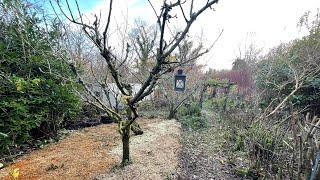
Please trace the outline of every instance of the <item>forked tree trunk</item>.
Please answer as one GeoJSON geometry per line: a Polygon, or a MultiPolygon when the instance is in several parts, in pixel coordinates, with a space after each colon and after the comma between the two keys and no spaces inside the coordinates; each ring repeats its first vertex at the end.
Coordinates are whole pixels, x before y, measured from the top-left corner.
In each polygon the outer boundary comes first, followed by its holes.
{"type": "Polygon", "coordinates": [[[129,127],[125,129],[124,128],[122,136],[123,152],[122,165],[124,166],[128,164],[130,161],[130,150],[129,146],[130,140],[130,127],[129,127]]]}

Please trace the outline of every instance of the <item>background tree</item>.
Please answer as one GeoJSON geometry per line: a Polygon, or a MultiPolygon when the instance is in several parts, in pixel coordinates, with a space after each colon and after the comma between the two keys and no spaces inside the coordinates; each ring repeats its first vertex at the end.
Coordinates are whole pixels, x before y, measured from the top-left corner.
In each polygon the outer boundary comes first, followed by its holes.
{"type": "Polygon", "coordinates": [[[134,51],[134,58],[136,62],[136,67],[138,72],[139,78],[143,80],[144,79],[148,76],[148,72],[151,71],[151,70],[155,63],[155,55],[156,49],[158,46],[156,39],[158,36],[158,30],[156,26],[151,26],[147,24],[147,23],[143,21],[138,19],[139,20],[136,20],[134,28],[131,30],[129,40],[130,38],[130,43],[133,47],[132,46],[132,51],[134,51]]]}

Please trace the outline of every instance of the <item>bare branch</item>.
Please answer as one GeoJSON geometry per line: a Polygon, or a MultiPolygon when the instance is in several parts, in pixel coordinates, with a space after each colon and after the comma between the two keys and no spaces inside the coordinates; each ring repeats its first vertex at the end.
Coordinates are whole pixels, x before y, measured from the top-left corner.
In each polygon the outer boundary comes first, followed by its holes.
{"type": "Polygon", "coordinates": [[[190,14],[189,12],[190,17],[192,17],[193,9],[194,0],[191,0],[190,10],[190,14]]]}
{"type": "Polygon", "coordinates": [[[185,28],[182,32],[179,38],[177,38],[176,42],[172,45],[168,51],[163,54],[164,58],[165,57],[169,56],[172,52],[180,43],[184,38],[188,32],[192,24],[200,14],[206,10],[206,9],[210,7],[214,4],[218,2],[218,0],[214,0],[210,2],[209,2],[203,7],[195,13],[192,14],[191,18],[188,22],[185,28]]]}
{"type": "Polygon", "coordinates": [[[209,2],[203,7],[191,16],[191,18],[182,32],[175,42],[166,52],[163,52],[163,39],[165,23],[164,22],[168,19],[163,17],[168,15],[169,9],[165,9],[167,8],[171,8],[180,4],[178,2],[171,5],[168,5],[164,3],[164,8],[163,6],[164,11],[162,16],[163,20],[161,26],[161,30],[160,43],[159,50],[157,54],[157,63],[156,65],[150,73],[149,77],[147,79],[133,99],[130,101],[130,105],[135,103],[139,100],[141,100],[141,96],[143,95],[145,90],[151,85],[151,82],[153,84],[154,79],[157,79],[156,76],[161,70],[163,64],[165,64],[164,62],[165,58],[169,56],[176,48],[185,37],[189,30],[191,26],[198,16],[208,8],[212,6],[214,4],[218,2],[218,0],[214,0],[209,2]]]}
{"type": "Polygon", "coordinates": [[[179,4],[181,11],[186,22],[188,22],[188,20],[184,12],[183,8],[181,4],[179,4]]]}
{"type": "Polygon", "coordinates": [[[103,46],[105,50],[106,47],[107,32],[108,31],[111,19],[111,15],[112,9],[113,0],[110,0],[109,11],[107,23],[105,29],[103,33],[103,39],[104,43],[103,46]]]}

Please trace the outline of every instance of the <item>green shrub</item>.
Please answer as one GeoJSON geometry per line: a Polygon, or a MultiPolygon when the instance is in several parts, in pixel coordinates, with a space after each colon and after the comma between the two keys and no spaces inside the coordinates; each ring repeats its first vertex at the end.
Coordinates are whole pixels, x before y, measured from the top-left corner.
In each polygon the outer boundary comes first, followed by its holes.
{"type": "Polygon", "coordinates": [[[201,115],[201,108],[200,108],[198,103],[194,102],[190,104],[188,104],[180,108],[178,112],[179,116],[195,116],[200,117],[201,115]]]}
{"type": "Polygon", "coordinates": [[[242,133],[238,133],[236,137],[235,148],[235,150],[239,151],[243,151],[245,147],[245,135],[242,133]]]}
{"type": "Polygon", "coordinates": [[[202,128],[204,128],[208,126],[208,122],[206,118],[205,117],[197,116],[185,116],[180,119],[181,123],[184,128],[196,130],[202,128]]]}
{"type": "Polygon", "coordinates": [[[284,147],[283,140],[284,136],[280,134],[274,129],[267,128],[267,125],[263,124],[254,124],[249,130],[248,128],[246,141],[248,146],[247,148],[249,152],[251,160],[253,163],[253,167],[257,169],[263,168],[268,169],[274,173],[278,173],[277,172],[281,166],[286,167],[286,164],[283,164],[282,160],[284,161],[287,157],[286,152],[288,151],[284,147]]]}
{"type": "Polygon", "coordinates": [[[183,127],[185,128],[192,129],[196,129],[203,128],[208,126],[208,122],[206,118],[201,114],[201,108],[200,108],[198,103],[194,102],[187,104],[179,108],[178,112],[179,120],[180,120],[183,127]]]}
{"type": "Polygon", "coordinates": [[[6,1],[6,3],[0,3],[0,13],[11,17],[9,18],[0,18],[0,132],[5,134],[9,137],[0,136],[0,153],[11,147],[17,147],[21,144],[34,138],[41,138],[55,135],[57,131],[65,124],[66,120],[70,119],[76,115],[80,106],[78,97],[74,94],[73,89],[77,87],[73,81],[74,76],[68,64],[62,59],[54,55],[55,53],[53,49],[58,47],[58,38],[56,35],[59,33],[56,26],[52,26],[51,32],[47,32],[42,23],[37,17],[35,12],[28,11],[26,6],[19,1],[6,1]]]}

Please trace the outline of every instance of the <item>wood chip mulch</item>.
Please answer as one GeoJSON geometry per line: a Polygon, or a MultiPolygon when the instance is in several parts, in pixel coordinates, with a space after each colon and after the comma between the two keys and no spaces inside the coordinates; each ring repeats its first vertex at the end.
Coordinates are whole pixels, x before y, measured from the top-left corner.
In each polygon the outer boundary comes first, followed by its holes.
{"type": "MultiPolygon", "coordinates": [[[[111,176],[126,179],[124,172],[133,172],[143,179],[143,172],[139,172],[139,167],[143,167],[143,171],[148,171],[162,166],[169,172],[174,172],[178,162],[178,155],[180,147],[180,142],[178,137],[180,133],[179,123],[173,122],[166,124],[161,124],[162,120],[164,122],[167,120],[151,119],[142,119],[138,121],[145,131],[144,135],[132,137],[132,148],[133,164],[122,170],[115,170],[121,159],[119,155],[119,147],[121,143],[121,139],[117,129],[117,124],[100,125],[79,130],[73,132],[64,139],[56,143],[50,144],[41,149],[34,151],[17,159],[14,163],[7,167],[0,170],[0,179],[8,180],[13,178],[8,174],[14,169],[19,168],[20,174],[18,179],[26,179],[30,180],[37,179],[42,179],[46,180],[55,179],[106,179],[111,176]],[[164,129],[172,125],[176,125],[176,128],[171,129],[174,135],[172,140],[166,141],[169,137],[167,135],[172,133],[164,129]],[[171,166],[165,166],[168,162],[171,166]],[[159,162],[152,162],[155,160],[159,160],[159,162]],[[158,123],[161,126],[157,127],[158,123]]],[[[151,176],[161,177],[160,180],[169,174],[156,174],[161,172],[156,172],[151,176]]]]}

